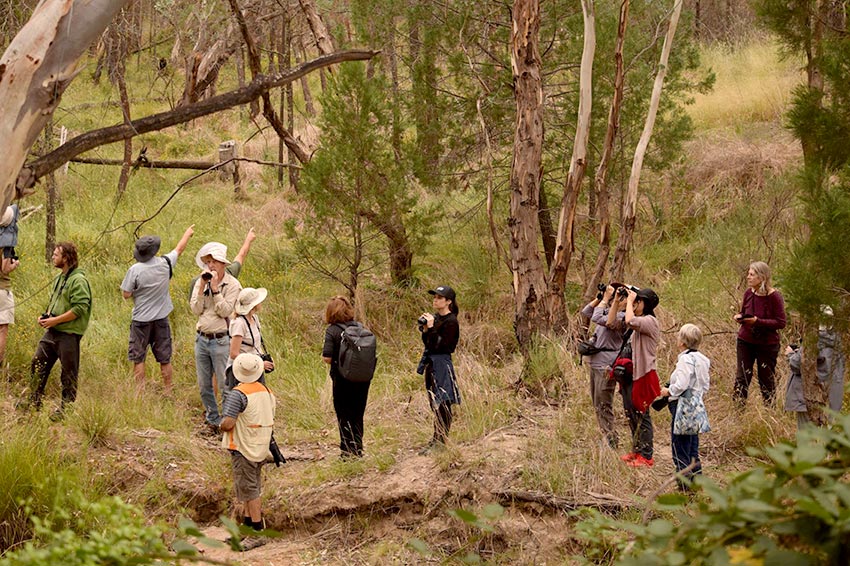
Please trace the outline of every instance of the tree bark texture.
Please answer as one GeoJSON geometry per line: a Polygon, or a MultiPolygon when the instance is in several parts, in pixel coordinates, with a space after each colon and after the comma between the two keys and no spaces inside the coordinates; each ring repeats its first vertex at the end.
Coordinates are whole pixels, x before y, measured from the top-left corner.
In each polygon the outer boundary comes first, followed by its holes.
{"type": "Polygon", "coordinates": [[[674,0],[674,4],[660,57],[659,64],[651,95],[649,109],[643,130],[635,151],[626,197],[623,206],[622,225],[612,265],[612,279],[621,280],[625,271],[625,266],[632,243],[636,218],[639,183],[644,159],[652,134],[668,65],[669,58],[675,33],[682,8],[682,0],[674,0]]]}
{"type": "Polygon", "coordinates": [[[130,125],[120,124],[87,132],[73,138],[49,153],[33,161],[22,168],[18,177],[17,190],[21,193],[31,188],[38,179],[47,173],[54,170],[78,155],[97,147],[130,138],[153,131],[157,131],[180,124],[255,100],[271,89],[283,86],[321,68],[347,61],[367,60],[375,56],[377,52],[365,50],[348,50],[321,57],[297,66],[285,72],[269,76],[261,75],[243,88],[200,101],[193,105],[156,114],[132,121],[130,125]]]}
{"type": "Polygon", "coordinates": [[[610,252],[610,192],[608,184],[608,174],[615,143],[619,129],[619,121],[623,100],[625,71],[623,53],[624,43],[628,20],[630,0],[622,0],[620,10],[614,56],[615,66],[614,88],[600,161],[596,170],[594,184],[597,196],[598,238],[599,245],[596,260],[585,290],[584,297],[585,302],[590,301],[596,293],[596,284],[603,280],[610,252]]]}
{"type": "Polygon", "coordinates": [[[76,64],[79,58],[100,35],[126,0],[44,0],[35,10],[27,23],[18,33],[0,59],[0,99],[2,106],[0,113],[0,134],[5,150],[4,159],[0,160],[0,187],[2,191],[0,209],[5,209],[15,195],[16,180],[30,148],[36,140],[58,104],[62,94],[77,73],[76,64]]]}
{"type": "Polygon", "coordinates": [[[549,309],[554,328],[564,328],[568,323],[564,297],[567,276],[574,247],[575,217],[578,200],[587,165],[587,148],[591,123],[593,61],[596,47],[595,14],[593,0],[581,0],[584,25],[584,42],[580,70],[579,90],[580,92],[575,139],[568,174],[561,201],[555,253],[550,270],[549,279],[549,309]]]}
{"type": "Polygon", "coordinates": [[[511,258],[513,277],[515,331],[521,351],[527,354],[535,334],[548,331],[550,318],[546,306],[547,282],[538,246],[539,222],[538,218],[539,194],[542,176],[542,151],[544,135],[542,79],[539,46],[540,13],[538,0],[514,0],[512,13],[511,56],[516,107],[516,119],[510,183],[510,215],[508,222],[511,234],[511,258]]]}
{"type": "MultiPolygon", "coordinates": [[[[45,261],[50,262],[52,257],[56,242],[56,213],[58,200],[55,174],[51,171],[46,177],[46,208],[45,235],[45,261]]],[[[51,115],[44,129],[42,151],[46,153],[52,149],[53,143],[53,121],[51,115]]]]}
{"type": "Polygon", "coordinates": [[[803,394],[810,422],[818,426],[824,426],[829,423],[824,409],[828,404],[828,381],[823,383],[819,380],[817,372],[818,346],[818,328],[816,324],[809,323],[804,325],[802,340],[801,371],[802,376],[803,394]]]}
{"type": "Polygon", "coordinates": [[[320,54],[325,55],[332,53],[334,50],[332,38],[320,16],[313,1],[311,0],[299,0],[299,4],[306,18],[315,41],[316,46],[320,54]]]}
{"type": "MultiPolygon", "coordinates": [[[[294,137],[284,126],[273,105],[269,92],[266,91],[260,94],[263,102],[262,111],[264,116],[280,138],[303,165],[310,160],[310,153],[294,137]]],[[[253,80],[262,75],[259,53],[243,14],[236,0],[229,0],[230,6],[240,28],[247,52],[249,66],[251,70],[253,80]]]]}

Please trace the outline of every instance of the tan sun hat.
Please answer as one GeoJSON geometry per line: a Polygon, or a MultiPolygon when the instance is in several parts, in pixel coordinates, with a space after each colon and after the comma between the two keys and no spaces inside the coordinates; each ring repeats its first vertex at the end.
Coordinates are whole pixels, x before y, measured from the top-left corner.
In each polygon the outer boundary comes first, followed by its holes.
{"type": "Polygon", "coordinates": [[[224,244],[217,242],[208,242],[200,248],[195,257],[196,264],[202,269],[206,269],[206,266],[202,259],[208,255],[221,262],[227,265],[231,263],[226,257],[227,255],[227,248],[224,244]]]}
{"type": "Polygon", "coordinates": [[[244,288],[240,291],[234,310],[239,315],[246,315],[256,306],[261,303],[267,298],[268,292],[266,288],[244,288]]]}
{"type": "Polygon", "coordinates": [[[263,361],[258,355],[251,353],[240,353],[234,360],[232,366],[233,373],[237,380],[242,383],[252,383],[257,381],[264,373],[264,365],[263,361]]]}

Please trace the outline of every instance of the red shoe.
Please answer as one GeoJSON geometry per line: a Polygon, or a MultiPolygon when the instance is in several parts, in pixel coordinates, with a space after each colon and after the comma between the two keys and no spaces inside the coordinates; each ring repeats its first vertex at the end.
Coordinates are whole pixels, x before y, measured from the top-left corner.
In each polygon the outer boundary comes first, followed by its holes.
{"type": "Polygon", "coordinates": [[[654,460],[651,458],[648,459],[637,453],[632,460],[627,462],[627,465],[634,467],[652,467],[654,464],[654,460]]]}
{"type": "Polygon", "coordinates": [[[620,459],[625,462],[629,462],[633,461],[639,455],[633,452],[629,453],[621,456],[620,459]]]}

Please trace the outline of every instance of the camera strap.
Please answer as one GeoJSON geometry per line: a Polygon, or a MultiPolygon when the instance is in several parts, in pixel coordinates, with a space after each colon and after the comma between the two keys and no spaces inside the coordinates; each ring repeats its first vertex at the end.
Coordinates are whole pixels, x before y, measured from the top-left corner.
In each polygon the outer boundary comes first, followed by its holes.
{"type": "MultiPolygon", "coordinates": [[[[251,346],[260,354],[266,354],[267,352],[261,333],[260,336],[260,348],[257,347],[256,340],[253,334],[250,321],[247,319],[246,315],[239,315],[244,319],[249,332],[251,336],[251,346]]],[[[259,329],[259,320],[257,320],[258,331],[259,329]]]]}
{"type": "Polygon", "coordinates": [[[634,330],[633,328],[629,328],[623,335],[622,340],[622,344],[615,358],[615,361],[621,357],[623,352],[625,348],[629,343],[629,342],[634,330]]]}
{"type": "Polygon", "coordinates": [[[55,303],[61,295],[67,283],[68,279],[73,272],[75,268],[68,271],[61,279],[61,286],[59,286],[59,279],[55,282],[51,294],[46,312],[52,316],[55,314],[52,311],[55,303]]]}

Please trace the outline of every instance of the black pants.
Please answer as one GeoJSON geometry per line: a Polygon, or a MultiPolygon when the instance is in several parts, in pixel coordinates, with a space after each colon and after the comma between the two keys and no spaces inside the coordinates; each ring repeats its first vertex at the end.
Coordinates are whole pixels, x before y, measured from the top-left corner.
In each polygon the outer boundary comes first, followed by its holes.
{"type": "Polygon", "coordinates": [[[363,420],[367,401],[370,382],[353,382],[341,377],[334,377],[333,382],[333,401],[338,423],[340,438],[340,450],[343,455],[351,455],[362,456],[363,450],[363,435],[364,427],[363,420]]]}
{"type": "Polygon", "coordinates": [[[623,403],[624,411],[628,419],[632,437],[632,452],[640,455],[647,459],[652,459],[653,455],[653,439],[654,431],[649,409],[645,412],[638,411],[633,404],[632,399],[632,393],[633,383],[631,381],[626,385],[621,384],[620,390],[623,397],[623,403]]]}
{"type": "Polygon", "coordinates": [[[61,363],[62,405],[74,402],[77,394],[78,377],[80,360],[80,343],[82,335],[67,333],[52,329],[48,329],[39,342],[31,364],[31,401],[36,408],[40,408],[49,375],[57,360],[61,363]]]}
{"type": "Polygon", "coordinates": [[[733,394],[733,399],[741,405],[745,404],[747,399],[749,386],[753,375],[753,365],[756,364],[758,381],[765,405],[770,406],[774,404],[776,387],[775,378],[775,371],[780,344],[763,345],[748,343],[738,338],[737,343],[737,368],[733,394]]]}

